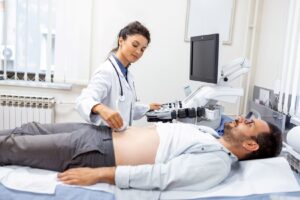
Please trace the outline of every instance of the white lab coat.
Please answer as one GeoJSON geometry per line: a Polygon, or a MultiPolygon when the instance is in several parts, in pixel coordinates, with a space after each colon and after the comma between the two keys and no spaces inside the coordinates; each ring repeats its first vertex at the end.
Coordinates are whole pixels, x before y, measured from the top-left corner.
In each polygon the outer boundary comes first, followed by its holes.
{"type": "Polygon", "coordinates": [[[129,70],[127,76],[128,82],[127,82],[118,65],[114,57],[110,55],[110,59],[114,64],[120,77],[121,85],[122,85],[124,98],[120,98],[121,89],[117,73],[111,63],[107,60],[100,66],[96,69],[87,87],[83,89],[81,95],[77,98],[76,103],[76,109],[83,118],[88,122],[95,125],[108,125],[99,115],[91,113],[92,108],[97,104],[101,103],[105,105],[114,110],[118,111],[121,115],[123,120],[123,124],[127,126],[132,124],[132,120],[137,120],[144,116],[146,112],[151,108],[147,105],[136,102],[136,95],[133,78],[129,70]]]}

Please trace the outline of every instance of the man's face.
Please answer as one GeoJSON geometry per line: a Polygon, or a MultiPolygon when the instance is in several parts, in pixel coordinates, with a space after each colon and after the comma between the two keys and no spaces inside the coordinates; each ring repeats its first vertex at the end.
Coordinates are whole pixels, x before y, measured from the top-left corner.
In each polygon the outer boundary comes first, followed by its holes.
{"type": "Polygon", "coordinates": [[[270,131],[268,126],[266,122],[262,120],[258,119],[246,119],[243,117],[238,117],[237,119],[229,123],[225,123],[224,132],[224,136],[223,136],[225,140],[231,142],[231,144],[236,145],[240,145],[243,141],[251,139],[254,140],[256,139],[259,133],[264,132],[268,132],[270,131]]]}

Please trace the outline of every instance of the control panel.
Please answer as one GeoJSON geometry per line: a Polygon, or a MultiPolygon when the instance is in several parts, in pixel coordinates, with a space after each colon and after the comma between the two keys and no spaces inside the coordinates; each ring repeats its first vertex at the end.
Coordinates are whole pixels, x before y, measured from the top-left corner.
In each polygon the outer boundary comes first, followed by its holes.
{"type": "Polygon", "coordinates": [[[182,103],[181,101],[177,101],[175,102],[167,103],[163,104],[159,110],[150,111],[146,113],[148,123],[149,122],[156,122],[160,121],[165,122],[171,122],[175,119],[179,120],[188,118],[190,119],[194,118],[201,119],[210,120],[214,120],[219,117],[220,113],[220,112],[217,105],[215,106],[209,105],[211,106],[196,107],[195,109],[194,107],[188,108],[183,108],[182,103]]]}

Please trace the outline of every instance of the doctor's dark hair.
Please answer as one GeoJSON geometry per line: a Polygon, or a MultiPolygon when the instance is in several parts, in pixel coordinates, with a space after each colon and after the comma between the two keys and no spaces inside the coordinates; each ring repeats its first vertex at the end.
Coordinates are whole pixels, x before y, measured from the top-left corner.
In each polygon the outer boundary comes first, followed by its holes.
{"type": "MultiPolygon", "coordinates": [[[[150,35],[150,33],[148,29],[139,22],[137,21],[135,21],[128,24],[128,25],[121,29],[118,35],[118,39],[121,38],[123,38],[125,41],[127,38],[127,36],[135,35],[136,34],[144,36],[147,39],[148,43],[149,44],[151,40],[150,35]]],[[[117,41],[117,47],[112,50],[111,52],[115,52],[119,47],[119,43],[117,41]]]]}
{"type": "Polygon", "coordinates": [[[259,149],[258,150],[251,153],[244,159],[243,160],[257,159],[274,157],[279,155],[281,151],[282,147],[282,133],[280,129],[275,125],[269,122],[265,122],[267,123],[270,130],[270,132],[265,132],[259,133],[257,137],[251,138],[254,140],[258,143],[259,147],[259,149]]]}

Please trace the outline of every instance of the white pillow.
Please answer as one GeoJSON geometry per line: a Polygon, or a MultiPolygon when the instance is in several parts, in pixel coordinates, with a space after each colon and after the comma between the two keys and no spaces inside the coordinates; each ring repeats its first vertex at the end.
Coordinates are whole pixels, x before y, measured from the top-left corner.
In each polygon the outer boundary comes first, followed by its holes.
{"type": "Polygon", "coordinates": [[[293,128],[287,133],[287,141],[288,145],[292,147],[296,152],[300,153],[300,126],[297,126],[293,128]]]}

